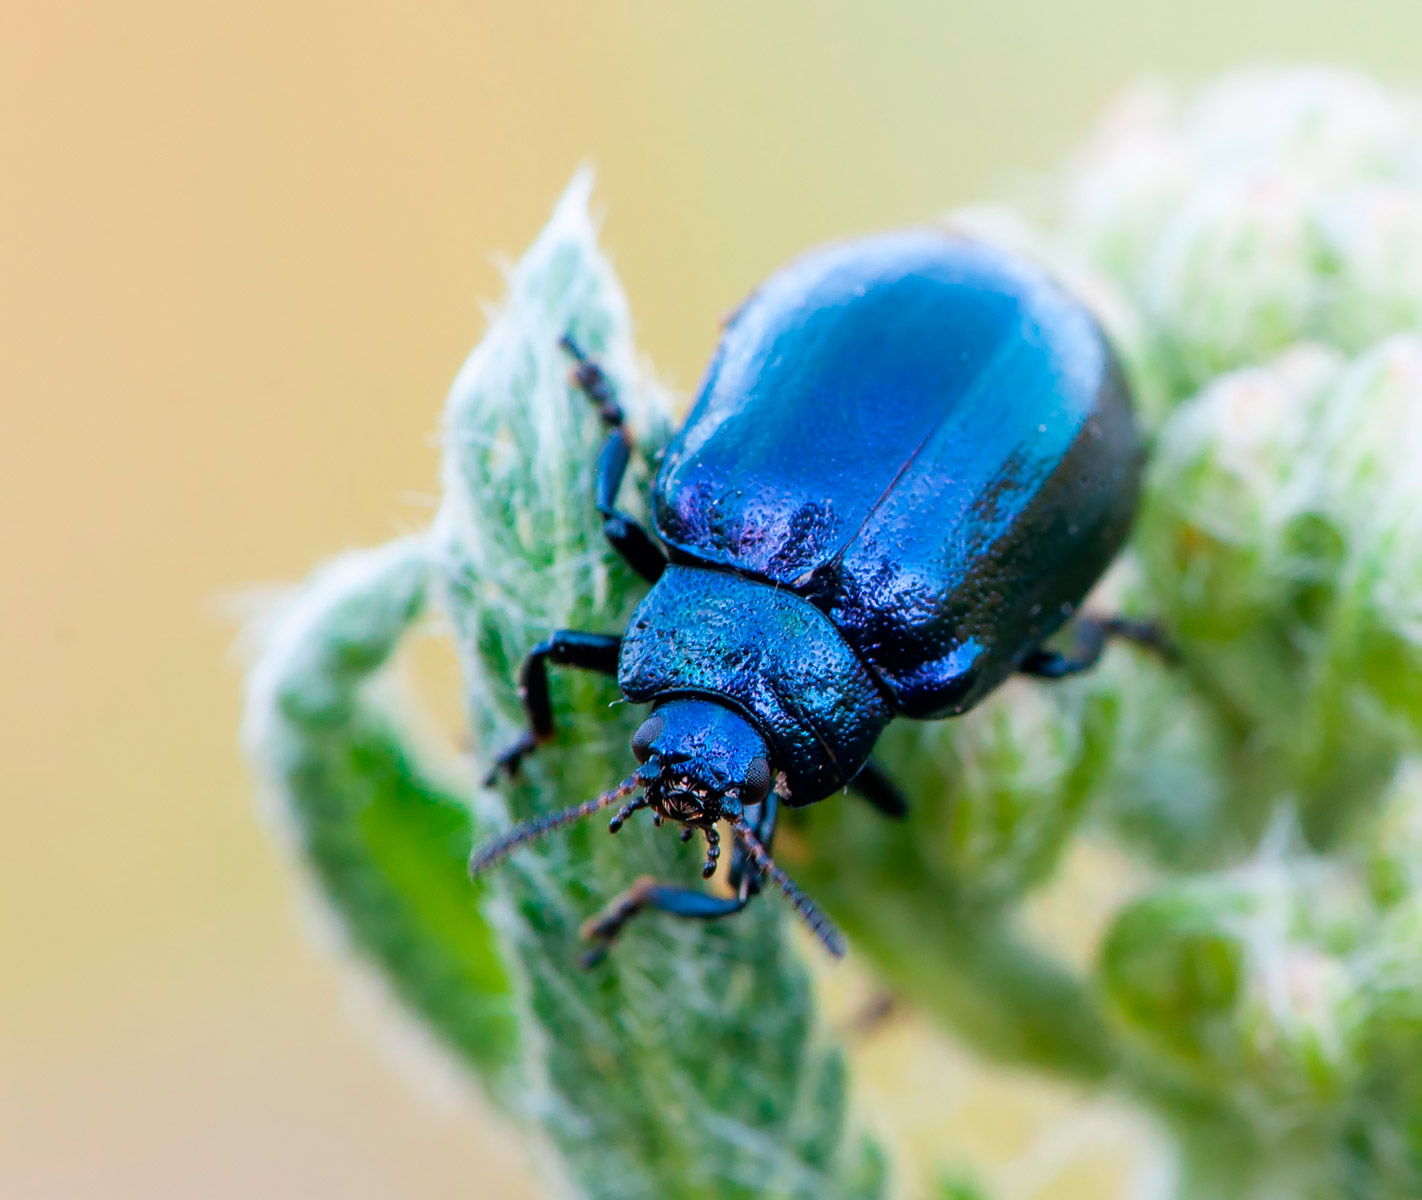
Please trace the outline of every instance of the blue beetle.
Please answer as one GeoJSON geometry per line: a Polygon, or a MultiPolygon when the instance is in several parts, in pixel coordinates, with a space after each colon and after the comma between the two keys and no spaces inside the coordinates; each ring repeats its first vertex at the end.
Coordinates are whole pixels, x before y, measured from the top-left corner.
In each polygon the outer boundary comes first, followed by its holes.
{"type": "Polygon", "coordinates": [[[805,806],[850,786],[891,818],[906,814],[903,797],[869,756],[891,719],[934,720],[966,712],[1014,672],[1055,678],[1091,667],[1111,634],[1152,643],[1154,627],[1124,619],[1081,618],[1071,655],[1045,648],[1110,563],[1127,534],[1137,503],[1143,455],[1122,370],[1093,316],[1036,265],[1000,249],[931,229],[871,237],[815,250],[768,279],[729,319],[686,423],[665,451],[651,497],[655,538],[616,508],[632,445],[607,378],[569,338],[575,379],[610,428],[596,475],[596,502],[609,543],[652,585],[622,636],[561,630],[531,651],[520,676],[530,729],[499,758],[488,782],[518,763],[554,730],[545,668],[549,662],[615,675],[625,699],[652,706],[630,746],[641,767],[615,788],[583,804],[522,824],[474,852],[474,874],[531,838],[624,800],[610,829],[644,807],[707,839],[706,878],[716,869],[720,821],[734,830],[728,896],[643,879],[583,928],[597,958],[633,915],[645,908],[702,920],[738,912],[767,876],[784,891],[832,954],[844,952],[841,934],[778,868],[769,854],[779,805],[805,806]]]}

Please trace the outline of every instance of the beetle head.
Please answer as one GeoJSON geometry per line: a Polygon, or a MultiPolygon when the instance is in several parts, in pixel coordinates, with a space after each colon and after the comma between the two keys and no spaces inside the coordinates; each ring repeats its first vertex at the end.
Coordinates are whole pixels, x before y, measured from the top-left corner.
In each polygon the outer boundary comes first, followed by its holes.
{"type": "Polygon", "coordinates": [[[633,737],[632,748],[641,765],[621,783],[589,801],[527,820],[476,848],[469,861],[470,875],[476,876],[527,842],[624,801],[641,788],[645,793],[624,804],[608,824],[615,834],[631,815],[649,807],[657,821],[672,819],[683,825],[683,842],[700,829],[708,846],[702,875],[709,878],[714,872],[719,855],[718,821],[729,822],[736,842],[758,877],[773,880],[829,951],[838,957],[844,953],[843,937],[772,859],[756,828],[756,816],[745,812],[767,801],[774,778],[765,741],[743,717],[721,704],[699,698],[676,698],[659,704],[633,737]]]}
{"type": "Polygon", "coordinates": [[[649,805],[662,816],[691,826],[708,827],[723,819],[735,821],[747,807],[764,802],[774,779],[765,741],[741,715],[720,704],[699,698],[677,698],[657,706],[632,739],[632,750],[645,771],[656,770],[656,776],[645,789],[649,805]]]}

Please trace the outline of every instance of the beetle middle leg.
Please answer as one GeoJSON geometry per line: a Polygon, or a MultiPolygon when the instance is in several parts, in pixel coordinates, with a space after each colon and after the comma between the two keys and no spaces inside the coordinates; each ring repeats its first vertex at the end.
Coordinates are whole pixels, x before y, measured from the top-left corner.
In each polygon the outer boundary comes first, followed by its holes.
{"type": "Polygon", "coordinates": [[[521,736],[498,756],[484,781],[485,786],[492,786],[500,773],[515,774],[522,760],[554,734],[554,724],[547,677],[547,662],[616,677],[621,641],[620,636],[567,630],[560,630],[534,648],[525,660],[520,673],[520,692],[530,725],[521,736]]]}
{"type": "Polygon", "coordinates": [[[1098,662],[1108,639],[1120,639],[1151,649],[1168,660],[1174,659],[1174,652],[1159,623],[1154,621],[1121,617],[1086,616],[1080,619],[1075,626],[1075,644],[1071,653],[1066,654],[1040,647],[1030,652],[1017,667],[1019,672],[1036,677],[1054,679],[1077,674],[1090,669],[1098,662]]]}
{"type": "Polygon", "coordinates": [[[885,817],[900,821],[908,816],[909,809],[908,803],[902,792],[879,764],[871,757],[847,785],[885,817]]]}
{"type": "MultiPolygon", "coordinates": [[[[641,912],[651,910],[686,919],[713,920],[739,913],[761,888],[760,875],[746,846],[737,838],[728,873],[728,882],[732,890],[731,896],[716,896],[699,889],[667,883],[650,876],[641,877],[583,925],[580,936],[593,944],[581,959],[585,967],[594,966],[605,957],[611,945],[631,920],[641,912]]],[[[762,844],[768,848],[773,840],[777,817],[777,802],[771,795],[755,814],[748,810],[751,825],[762,844]]]]}
{"type": "Polygon", "coordinates": [[[656,582],[666,565],[666,556],[644,528],[616,508],[617,495],[629,464],[632,442],[624,423],[624,415],[609,380],[598,364],[589,358],[570,336],[564,335],[560,343],[575,361],[573,380],[595,407],[602,422],[609,431],[598,461],[595,488],[596,509],[604,520],[604,533],[609,543],[636,572],[649,582],[656,582]]]}

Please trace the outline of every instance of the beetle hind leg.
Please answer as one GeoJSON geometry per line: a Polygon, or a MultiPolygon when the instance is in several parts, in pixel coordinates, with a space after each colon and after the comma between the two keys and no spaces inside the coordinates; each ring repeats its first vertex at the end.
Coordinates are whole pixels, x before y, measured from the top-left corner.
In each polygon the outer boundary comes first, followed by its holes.
{"type": "Polygon", "coordinates": [[[649,582],[655,582],[665,568],[666,556],[651,535],[617,508],[616,499],[630,460],[632,441],[624,423],[624,416],[611,383],[599,365],[587,355],[568,334],[559,343],[574,360],[573,381],[595,408],[603,424],[609,431],[597,464],[595,498],[597,510],[604,520],[604,533],[610,545],[635,571],[649,582]]]}
{"type": "Polygon", "coordinates": [[[1167,661],[1174,661],[1175,653],[1160,624],[1156,621],[1121,617],[1087,616],[1078,621],[1075,627],[1075,644],[1071,653],[1063,653],[1039,647],[1028,654],[1017,668],[1020,673],[1041,678],[1056,679],[1080,673],[1095,667],[1109,639],[1118,639],[1151,649],[1167,661]]]}

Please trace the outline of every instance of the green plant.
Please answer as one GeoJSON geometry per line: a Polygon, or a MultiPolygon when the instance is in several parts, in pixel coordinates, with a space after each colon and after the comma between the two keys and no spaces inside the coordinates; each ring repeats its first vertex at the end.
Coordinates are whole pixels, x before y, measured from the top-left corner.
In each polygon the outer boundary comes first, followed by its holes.
{"type": "MultiPolygon", "coordinates": [[[[1180,667],[1116,648],[1093,675],[1052,686],[1016,681],[962,720],[891,729],[882,754],[912,798],[913,819],[896,826],[849,800],[819,804],[792,822],[781,854],[886,984],[987,1057],[1136,1100],[1176,1137],[1180,1199],[1414,1197],[1422,1191],[1422,107],[1359,78],[1313,70],[1232,75],[1184,103],[1157,89],[1127,99],[1035,213],[988,208],[955,214],[954,223],[1042,256],[1096,307],[1127,360],[1153,447],[1146,500],[1130,549],[1102,589],[1129,612],[1161,614],[1180,646],[1180,667]],[[1020,913],[1076,840],[1112,840],[1131,855],[1142,882],[1084,968],[1033,942],[1020,913]]],[[[350,944],[505,1109],[547,1140],[566,1186],[586,1197],[879,1196],[886,1190],[882,1156],[846,1116],[845,1071],[773,898],[718,926],[643,921],[597,972],[578,971],[576,930],[616,886],[644,871],[695,878],[694,854],[645,826],[629,826],[617,842],[585,826],[530,849],[475,888],[463,868],[472,841],[512,819],[591,796],[626,774],[632,717],[606,681],[558,675],[559,741],[502,794],[480,789],[423,745],[383,670],[401,638],[428,608],[444,616],[460,656],[477,759],[521,724],[512,682],[522,654],[551,628],[619,629],[641,587],[605,550],[590,499],[598,423],[568,384],[557,338],[569,330],[608,367],[639,439],[638,484],[673,423],[673,402],[634,361],[624,300],[596,244],[581,177],[511,277],[509,298],[452,389],[445,425],[444,503],[429,533],[331,563],[269,619],[249,688],[247,745],[300,855],[350,944]]]]}

